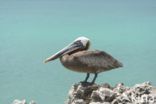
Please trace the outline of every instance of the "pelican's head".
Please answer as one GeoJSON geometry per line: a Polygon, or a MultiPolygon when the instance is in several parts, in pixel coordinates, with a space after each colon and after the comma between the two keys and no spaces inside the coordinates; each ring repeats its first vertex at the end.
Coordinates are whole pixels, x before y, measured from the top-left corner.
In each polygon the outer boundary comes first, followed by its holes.
{"type": "Polygon", "coordinates": [[[90,40],[87,38],[83,36],[82,37],[78,37],[78,38],[74,40],[72,44],[76,44],[74,43],[79,44],[83,45],[82,46],[82,49],[87,50],[88,49],[90,44],[90,40]]]}
{"type": "Polygon", "coordinates": [[[88,38],[81,36],[83,37],[79,37],[76,39],[70,44],[58,52],[48,58],[44,61],[46,63],[50,61],[54,60],[66,54],[71,54],[79,51],[86,50],[89,48],[90,42],[88,38]]]}

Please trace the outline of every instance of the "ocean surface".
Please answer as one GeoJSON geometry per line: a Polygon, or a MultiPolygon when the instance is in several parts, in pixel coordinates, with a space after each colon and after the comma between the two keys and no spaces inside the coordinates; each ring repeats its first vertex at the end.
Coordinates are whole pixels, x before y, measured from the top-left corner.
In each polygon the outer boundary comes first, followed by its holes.
{"type": "Polygon", "coordinates": [[[125,85],[132,86],[137,83],[141,83],[145,81],[151,81],[153,85],[156,85],[156,0],[83,0],[12,0],[0,0],[0,104],[10,104],[15,99],[27,99],[29,102],[32,98],[39,104],[63,104],[67,97],[68,91],[73,84],[78,82],[84,80],[86,74],[73,72],[68,70],[62,66],[59,60],[54,61],[46,64],[43,63],[44,59],[48,57],[64,47],[74,40],[76,38],[80,36],[85,36],[89,38],[91,42],[91,46],[90,49],[96,49],[106,51],[119,60],[124,64],[125,67],[99,74],[96,83],[102,83],[106,82],[114,85],[122,81],[125,85]]]}

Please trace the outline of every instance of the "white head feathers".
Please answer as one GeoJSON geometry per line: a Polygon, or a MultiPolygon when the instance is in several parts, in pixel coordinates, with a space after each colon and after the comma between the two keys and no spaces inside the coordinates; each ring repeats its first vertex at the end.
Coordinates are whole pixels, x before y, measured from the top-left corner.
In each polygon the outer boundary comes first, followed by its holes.
{"type": "Polygon", "coordinates": [[[74,41],[82,41],[80,42],[84,45],[82,46],[86,46],[86,45],[90,40],[87,38],[83,36],[79,37],[74,41]]]}

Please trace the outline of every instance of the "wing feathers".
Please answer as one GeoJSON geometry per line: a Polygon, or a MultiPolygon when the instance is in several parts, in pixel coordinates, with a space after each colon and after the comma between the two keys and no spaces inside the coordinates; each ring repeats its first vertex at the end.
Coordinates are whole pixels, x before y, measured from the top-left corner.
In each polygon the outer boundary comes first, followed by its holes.
{"type": "Polygon", "coordinates": [[[81,63],[86,65],[91,68],[101,69],[105,70],[109,70],[115,68],[122,67],[122,64],[110,55],[107,53],[103,51],[82,51],[74,54],[74,58],[81,63]]]}

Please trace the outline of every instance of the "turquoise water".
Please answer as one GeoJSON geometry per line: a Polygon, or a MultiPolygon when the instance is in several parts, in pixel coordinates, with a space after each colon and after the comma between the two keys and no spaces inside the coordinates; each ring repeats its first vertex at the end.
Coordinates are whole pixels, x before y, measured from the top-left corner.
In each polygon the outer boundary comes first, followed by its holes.
{"type": "Polygon", "coordinates": [[[99,83],[107,82],[113,85],[119,82],[121,82],[131,86],[137,83],[141,83],[145,81],[151,81],[156,86],[156,71],[155,67],[156,63],[156,0],[121,0],[117,1],[99,0],[87,0],[89,1],[81,0],[41,0],[0,0],[0,104],[10,104],[15,99],[20,99],[35,100],[39,104],[61,104],[65,101],[69,89],[71,85],[84,79],[85,75],[67,70],[60,64],[59,60],[46,64],[42,63],[44,59],[53,54],[78,37],[83,35],[91,39],[91,49],[96,49],[103,50],[111,54],[123,63],[125,67],[100,74],[96,82],[99,83]]]}

